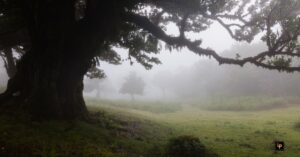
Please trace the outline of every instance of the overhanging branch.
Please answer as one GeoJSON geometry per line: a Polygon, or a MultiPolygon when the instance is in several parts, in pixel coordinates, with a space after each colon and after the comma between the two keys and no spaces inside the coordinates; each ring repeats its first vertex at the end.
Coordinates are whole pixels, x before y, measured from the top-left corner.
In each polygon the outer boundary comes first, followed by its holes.
{"type": "Polygon", "coordinates": [[[206,49],[201,48],[198,44],[196,44],[188,39],[187,39],[182,36],[174,37],[168,35],[160,28],[156,25],[151,22],[147,17],[131,13],[127,13],[124,15],[124,19],[129,22],[131,22],[142,28],[152,34],[159,39],[165,42],[170,45],[182,47],[187,47],[188,49],[196,54],[205,56],[212,57],[221,64],[234,64],[242,66],[246,64],[247,63],[251,63],[257,66],[273,70],[285,71],[290,72],[296,71],[300,71],[300,67],[292,67],[272,65],[267,64],[260,61],[263,58],[267,56],[270,57],[277,55],[285,55],[293,57],[300,57],[300,54],[284,52],[272,52],[268,51],[260,52],[258,55],[241,59],[236,59],[223,57],[217,54],[214,50],[206,49]]]}

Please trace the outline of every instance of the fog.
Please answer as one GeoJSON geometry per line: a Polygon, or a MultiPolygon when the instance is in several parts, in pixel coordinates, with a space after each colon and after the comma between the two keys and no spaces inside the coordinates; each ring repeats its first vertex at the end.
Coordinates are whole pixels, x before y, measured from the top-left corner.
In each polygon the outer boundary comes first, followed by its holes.
{"type": "MultiPolygon", "coordinates": [[[[85,86],[84,95],[88,97],[103,99],[131,99],[131,94],[121,93],[120,90],[129,74],[134,72],[145,84],[142,92],[134,97],[139,100],[158,100],[162,101],[179,100],[185,100],[202,97],[235,96],[255,96],[259,95],[268,96],[297,96],[300,91],[300,86],[298,83],[300,77],[299,73],[289,73],[267,70],[247,64],[243,68],[236,65],[219,65],[215,60],[199,56],[183,48],[184,49],[171,51],[163,49],[161,53],[155,56],[161,60],[162,64],[156,65],[150,70],[146,70],[144,67],[137,63],[130,65],[129,61],[125,61],[120,65],[112,65],[102,61],[99,68],[103,69],[107,77],[102,79],[89,79],[86,77],[84,81],[85,86]]],[[[235,57],[237,53],[242,57],[251,56],[266,49],[266,46],[262,43],[258,37],[251,43],[237,42],[231,39],[225,29],[217,24],[212,24],[210,29],[199,34],[189,34],[189,37],[195,39],[203,39],[202,47],[213,49],[224,56],[231,57],[235,57]]],[[[8,79],[1,59],[0,78],[0,82],[1,86],[5,86],[8,79]]],[[[116,48],[117,52],[121,55],[123,59],[127,59],[127,50],[116,48]]],[[[176,34],[176,28],[171,25],[168,28],[167,34],[176,34]]]]}
{"type": "MultiPolygon", "coordinates": [[[[162,101],[179,100],[185,100],[202,97],[239,96],[297,96],[300,91],[300,85],[296,82],[300,80],[300,73],[287,73],[264,69],[247,64],[243,68],[236,65],[219,65],[215,60],[199,56],[183,48],[184,49],[174,51],[164,50],[156,56],[161,60],[162,64],[154,66],[151,70],[147,70],[137,63],[131,64],[125,61],[120,65],[112,65],[102,62],[100,68],[106,72],[107,77],[101,80],[91,80],[96,84],[92,87],[96,87],[99,89],[89,90],[85,90],[85,96],[106,99],[130,99],[130,94],[120,94],[120,89],[124,83],[126,78],[131,72],[135,72],[145,83],[144,91],[142,95],[137,95],[136,98],[140,100],[158,100],[162,101]],[[97,95],[97,90],[101,91],[101,96],[97,95]]],[[[266,50],[266,45],[260,41],[259,35],[252,43],[238,42],[234,41],[222,27],[217,24],[213,24],[210,29],[200,34],[192,34],[189,38],[199,39],[203,39],[203,47],[213,49],[224,56],[235,58],[237,53],[242,57],[247,57],[266,50]]],[[[124,59],[127,57],[127,52],[123,49],[116,49],[124,59]]],[[[176,32],[175,28],[169,25],[168,34],[176,32]]],[[[87,77],[84,82],[91,82],[87,77]]]]}
{"type": "Polygon", "coordinates": [[[4,68],[3,62],[4,61],[0,60],[0,66],[1,64],[0,73],[0,86],[5,87],[8,79],[8,77],[4,68]]]}
{"type": "MultiPolygon", "coordinates": [[[[146,84],[143,95],[138,97],[138,99],[157,100],[178,100],[202,97],[221,96],[298,96],[300,92],[300,86],[298,83],[300,76],[298,73],[288,73],[268,70],[256,67],[248,64],[243,67],[241,67],[234,65],[219,65],[216,61],[205,58],[201,58],[187,52],[179,52],[181,53],[164,54],[163,57],[166,61],[168,57],[171,61],[166,62],[162,65],[156,65],[153,69],[148,71],[137,65],[131,66],[126,63],[119,66],[115,66],[103,64],[102,68],[106,71],[107,78],[100,80],[92,80],[96,84],[97,84],[102,93],[101,98],[116,99],[129,99],[128,95],[119,93],[119,90],[130,72],[136,72],[138,76],[142,78],[146,84]],[[186,53],[185,56],[181,54],[186,53]]],[[[250,45],[242,44],[233,45],[231,49],[224,51],[223,54],[227,56],[233,56],[237,50],[242,55],[260,50],[264,50],[264,45],[260,43],[250,45]]],[[[87,96],[95,96],[96,89],[92,92],[86,92],[87,96]]],[[[86,79],[86,81],[92,81],[87,79],[86,79]]]]}

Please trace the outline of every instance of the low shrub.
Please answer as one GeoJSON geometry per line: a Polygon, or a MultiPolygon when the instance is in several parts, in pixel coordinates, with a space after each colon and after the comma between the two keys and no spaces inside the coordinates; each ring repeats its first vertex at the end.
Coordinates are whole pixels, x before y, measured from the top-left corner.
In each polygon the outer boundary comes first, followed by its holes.
{"type": "Polygon", "coordinates": [[[204,145],[200,142],[199,138],[193,136],[189,136],[187,135],[185,136],[181,136],[174,138],[170,139],[169,143],[167,144],[167,148],[166,152],[168,157],[204,157],[206,153],[206,149],[204,145]]]}

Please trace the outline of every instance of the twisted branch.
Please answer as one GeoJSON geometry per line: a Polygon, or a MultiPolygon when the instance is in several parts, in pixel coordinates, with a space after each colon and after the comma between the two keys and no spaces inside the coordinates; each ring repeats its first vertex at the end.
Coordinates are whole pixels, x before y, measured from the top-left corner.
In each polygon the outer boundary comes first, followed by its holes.
{"type": "Polygon", "coordinates": [[[135,24],[140,27],[146,30],[150,33],[152,34],[159,39],[170,45],[183,47],[187,47],[188,49],[196,54],[203,56],[213,57],[219,64],[234,64],[238,65],[243,66],[247,63],[251,63],[259,67],[268,68],[266,69],[284,71],[288,72],[299,71],[300,71],[300,67],[292,67],[272,65],[267,64],[262,62],[261,59],[267,56],[270,57],[277,55],[286,55],[291,56],[300,57],[300,54],[290,52],[272,51],[268,51],[260,52],[258,55],[241,59],[236,59],[223,57],[219,55],[213,50],[201,48],[198,44],[196,44],[188,39],[181,35],[177,37],[173,37],[168,35],[160,28],[156,25],[151,22],[147,17],[139,15],[132,13],[126,13],[126,15],[124,15],[124,19],[135,24]]]}

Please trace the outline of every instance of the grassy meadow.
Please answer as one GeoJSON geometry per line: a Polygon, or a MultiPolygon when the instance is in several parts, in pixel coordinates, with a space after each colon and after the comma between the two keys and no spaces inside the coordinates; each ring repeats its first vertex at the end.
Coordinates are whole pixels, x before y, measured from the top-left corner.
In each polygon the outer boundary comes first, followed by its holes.
{"type": "MultiPolygon", "coordinates": [[[[122,107],[122,101],[117,101],[118,105],[110,105],[106,103],[101,103],[98,107],[113,113],[118,114],[120,113],[148,119],[159,124],[165,125],[173,129],[175,134],[172,136],[183,135],[193,135],[199,137],[202,142],[212,151],[223,157],[240,157],[267,156],[298,157],[300,154],[300,105],[298,105],[298,98],[294,98],[290,97],[286,98],[258,97],[241,97],[237,98],[222,98],[214,99],[210,98],[202,101],[198,100],[198,105],[195,100],[190,102],[190,104],[174,104],[178,110],[166,110],[166,108],[172,108],[170,103],[164,106],[163,102],[161,105],[165,112],[149,112],[146,106],[151,104],[150,102],[140,103],[140,107],[132,106],[128,106],[129,101],[123,101],[124,105],[122,107]],[[274,146],[273,141],[282,139],[286,144],[286,149],[282,152],[274,151],[274,146]]],[[[94,101],[89,101],[91,106],[97,106],[94,101]]],[[[155,107],[158,102],[152,102],[155,107]]],[[[163,131],[158,132],[163,133],[163,131]]]]}
{"type": "Polygon", "coordinates": [[[292,157],[298,157],[300,152],[300,102],[297,98],[271,98],[240,97],[238,98],[219,98],[217,99],[209,98],[201,100],[191,100],[179,103],[170,102],[148,101],[104,100],[91,99],[87,98],[87,104],[92,118],[91,122],[75,121],[47,121],[43,122],[31,121],[27,116],[20,113],[10,113],[0,115],[0,157],[25,157],[29,156],[46,157],[138,157],[166,157],[165,152],[165,147],[170,138],[182,135],[190,135],[198,137],[208,150],[210,152],[216,153],[220,157],[292,157]],[[273,140],[283,140],[286,145],[285,151],[279,152],[274,151],[273,140]]]}

